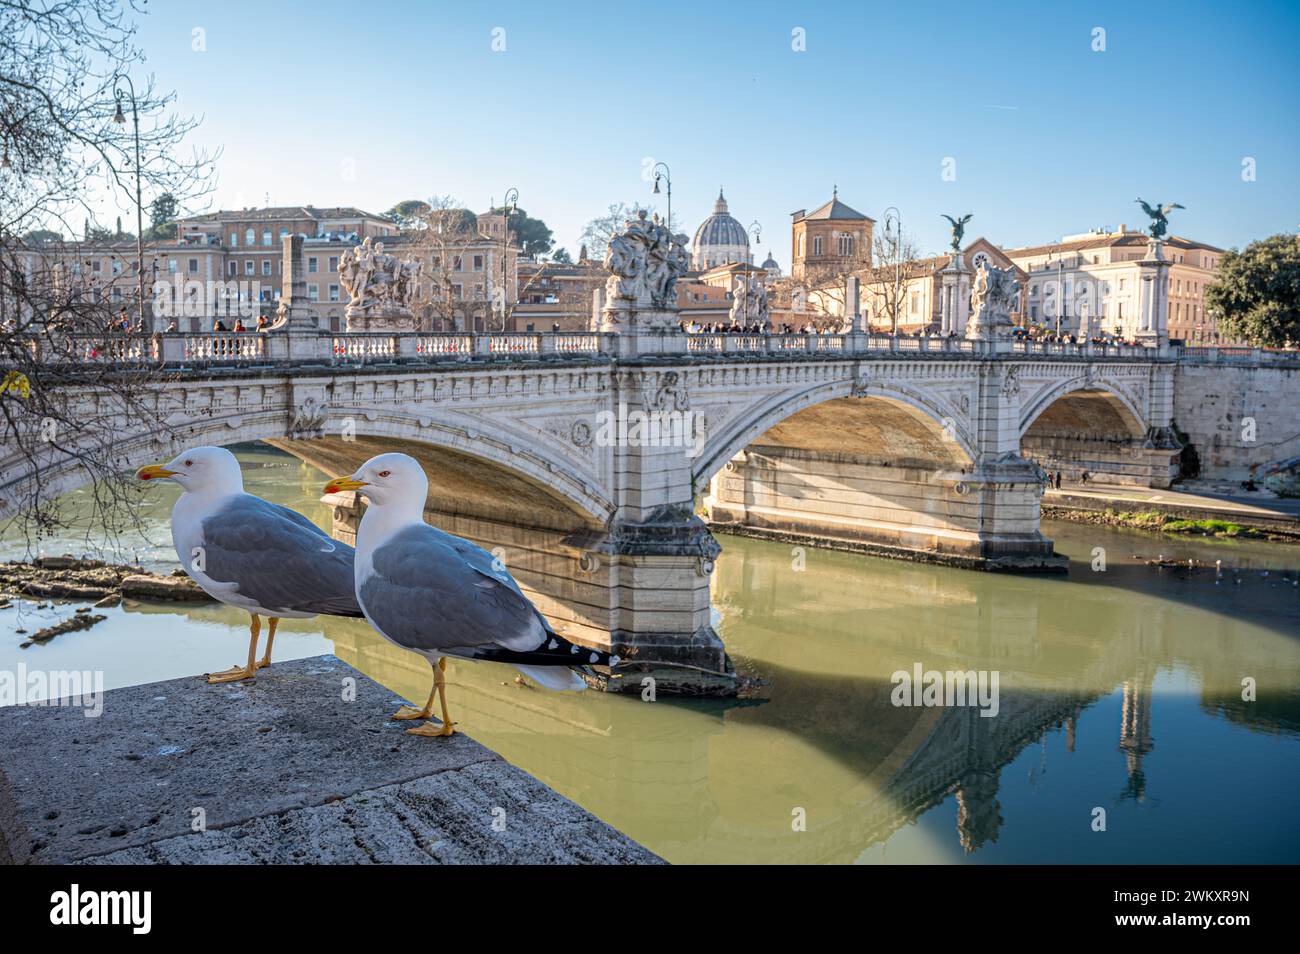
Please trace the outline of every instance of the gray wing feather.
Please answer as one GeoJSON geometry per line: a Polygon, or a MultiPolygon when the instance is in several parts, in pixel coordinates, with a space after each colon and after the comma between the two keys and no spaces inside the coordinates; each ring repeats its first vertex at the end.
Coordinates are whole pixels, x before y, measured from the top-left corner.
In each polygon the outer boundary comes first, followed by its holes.
{"type": "Polygon", "coordinates": [[[215,581],[237,583],[239,594],[253,600],[263,608],[347,616],[362,616],[355,594],[353,547],[335,540],[299,513],[250,495],[243,495],[202,522],[205,574],[215,581]]]}
{"type": "Polygon", "coordinates": [[[467,656],[489,656],[497,649],[528,651],[540,646],[551,629],[504,568],[495,570],[493,556],[468,541],[423,524],[402,530],[372,553],[373,574],[361,582],[359,595],[371,619],[386,636],[407,648],[467,656]]]}

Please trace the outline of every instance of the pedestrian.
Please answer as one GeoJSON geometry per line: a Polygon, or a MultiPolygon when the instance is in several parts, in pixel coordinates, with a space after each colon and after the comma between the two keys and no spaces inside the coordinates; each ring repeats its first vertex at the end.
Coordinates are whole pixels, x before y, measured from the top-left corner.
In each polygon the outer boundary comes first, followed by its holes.
{"type": "Polygon", "coordinates": [[[1055,472],[1054,479],[1054,489],[1059,490],[1061,489],[1062,476],[1059,470],[1055,472]]]}

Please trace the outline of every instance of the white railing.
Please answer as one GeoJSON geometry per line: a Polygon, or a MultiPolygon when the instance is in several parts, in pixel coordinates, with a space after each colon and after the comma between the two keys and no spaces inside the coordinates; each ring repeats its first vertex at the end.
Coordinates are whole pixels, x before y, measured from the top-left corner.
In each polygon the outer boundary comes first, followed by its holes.
{"type": "Polygon", "coordinates": [[[267,334],[252,332],[233,333],[229,332],[180,335],[184,361],[196,363],[231,363],[266,360],[268,349],[267,334]]]}
{"type": "MultiPolygon", "coordinates": [[[[61,364],[161,365],[180,367],[200,365],[354,365],[573,359],[625,354],[613,333],[578,332],[430,333],[219,332],[190,334],[120,335],[84,335],[47,338],[31,336],[31,359],[61,364]]],[[[1267,349],[1176,346],[1159,348],[1129,345],[1012,340],[985,341],[960,338],[921,338],[871,334],[776,334],[709,332],[685,334],[684,351],[690,357],[757,355],[812,356],[893,355],[910,360],[932,356],[991,356],[1101,359],[1176,360],[1197,363],[1300,366],[1300,352],[1267,349]]],[[[658,346],[653,353],[672,354],[658,346]]]]}

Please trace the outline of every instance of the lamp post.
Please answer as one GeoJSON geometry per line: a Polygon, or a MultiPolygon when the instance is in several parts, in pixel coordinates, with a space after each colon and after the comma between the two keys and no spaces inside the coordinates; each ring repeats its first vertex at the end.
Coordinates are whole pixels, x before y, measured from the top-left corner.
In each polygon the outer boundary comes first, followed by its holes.
{"type": "MultiPolygon", "coordinates": [[[[748,256],[751,260],[747,265],[752,268],[752,251],[761,241],[761,235],[762,225],[755,219],[748,227],[747,231],[751,238],[751,251],[748,256]]],[[[746,325],[748,322],[748,290],[750,282],[755,280],[753,271],[748,271],[745,284],[746,292],[742,307],[742,315],[746,325]]]]}
{"type": "Polygon", "coordinates": [[[667,205],[667,226],[670,232],[674,229],[671,212],[671,195],[672,191],[670,169],[666,163],[659,161],[654,164],[654,181],[653,194],[660,194],[660,180],[663,179],[666,185],[667,205]],[[660,166],[664,167],[662,173],[658,171],[660,166]]]}
{"type": "Polygon", "coordinates": [[[123,74],[115,78],[113,87],[116,103],[116,108],[113,120],[114,124],[125,125],[125,118],[122,107],[123,92],[119,88],[119,83],[125,82],[132,106],[136,175],[137,235],[137,304],[139,325],[142,332],[146,330],[144,324],[142,203],[141,190],[141,153],[137,104],[133,83],[128,75],[123,74]]]}
{"type": "Polygon", "coordinates": [[[501,263],[501,331],[506,332],[506,298],[508,294],[507,277],[507,253],[510,217],[517,211],[518,189],[511,188],[506,191],[502,208],[504,214],[501,263]]]}
{"type": "Polygon", "coordinates": [[[897,337],[899,324],[898,313],[901,303],[901,214],[897,207],[890,206],[885,211],[885,235],[891,246],[891,255],[894,260],[895,279],[894,284],[894,293],[891,311],[891,335],[897,337]]]}

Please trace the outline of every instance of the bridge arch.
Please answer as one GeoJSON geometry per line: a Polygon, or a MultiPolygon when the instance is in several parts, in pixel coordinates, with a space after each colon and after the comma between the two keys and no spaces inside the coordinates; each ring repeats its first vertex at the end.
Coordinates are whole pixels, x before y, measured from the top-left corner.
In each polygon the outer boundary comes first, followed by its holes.
{"type": "Polygon", "coordinates": [[[774,428],[806,410],[841,399],[863,400],[881,408],[889,406],[930,428],[948,445],[949,454],[954,460],[967,463],[975,459],[974,444],[963,417],[939,398],[902,384],[871,382],[869,386],[860,387],[849,378],[791,392],[782,392],[761,403],[728,428],[715,440],[711,440],[692,471],[693,485],[698,492],[729,461],[774,428]]]}
{"type": "Polygon", "coordinates": [[[1080,375],[1057,384],[1046,390],[1021,410],[1020,434],[1023,439],[1044,414],[1062,419],[1057,423],[1064,426],[1066,416],[1074,418],[1073,425],[1093,423],[1089,430],[1115,434],[1120,427],[1131,437],[1141,437],[1146,434],[1148,427],[1146,416],[1133,399],[1124,389],[1110,382],[1085,375],[1080,375]]]}
{"type": "MultiPolygon", "coordinates": [[[[606,526],[616,509],[595,479],[575,474],[572,462],[558,458],[548,449],[494,422],[481,424],[430,412],[411,413],[394,409],[339,408],[330,413],[319,430],[292,432],[293,415],[282,406],[254,410],[238,409],[225,414],[197,417],[165,417],[168,429],[130,434],[113,440],[112,457],[122,473],[178,454],[183,448],[210,444],[218,446],[263,441],[284,445],[324,437],[340,441],[341,423],[349,419],[355,436],[397,440],[478,461],[534,489],[574,516],[574,523],[593,527],[606,526]]],[[[75,455],[54,462],[36,474],[18,474],[11,486],[38,479],[43,486],[42,493],[47,500],[76,489],[92,479],[75,455]]]]}

